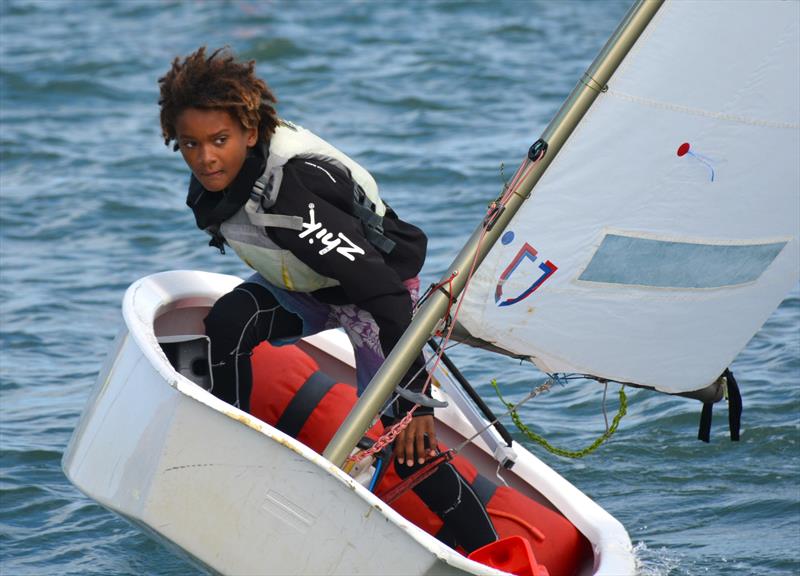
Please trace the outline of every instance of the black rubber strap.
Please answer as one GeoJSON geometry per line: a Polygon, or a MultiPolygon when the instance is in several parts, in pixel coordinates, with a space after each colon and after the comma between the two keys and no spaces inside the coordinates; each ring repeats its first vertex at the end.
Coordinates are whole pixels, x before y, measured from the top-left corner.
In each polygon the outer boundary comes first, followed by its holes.
{"type": "MultiPolygon", "coordinates": [[[[722,375],[726,380],[727,395],[728,400],[730,437],[732,441],[739,441],[740,437],[741,417],[743,404],[741,394],[736,380],[730,369],[726,369],[722,375]]],[[[703,405],[699,427],[698,435],[698,439],[707,443],[710,442],[710,433],[712,420],[713,402],[708,402],[703,405]]]]}
{"type": "Polygon", "coordinates": [[[724,374],[727,380],[728,397],[729,407],[729,422],[731,441],[739,441],[740,437],[740,431],[742,408],[742,399],[738,384],[731,370],[727,368],[724,374]]]}
{"type": "Polygon", "coordinates": [[[310,416],[324,397],[336,383],[332,378],[321,371],[317,371],[309,377],[294,396],[276,424],[276,428],[289,435],[296,438],[310,416]]]}
{"type": "Polygon", "coordinates": [[[710,435],[713,407],[713,402],[708,402],[703,404],[698,434],[698,439],[706,443],[710,442],[710,435]]]}

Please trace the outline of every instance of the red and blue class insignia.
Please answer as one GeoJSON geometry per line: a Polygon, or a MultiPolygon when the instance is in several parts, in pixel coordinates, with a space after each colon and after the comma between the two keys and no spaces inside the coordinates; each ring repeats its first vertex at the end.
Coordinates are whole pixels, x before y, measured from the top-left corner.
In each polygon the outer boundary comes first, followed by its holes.
{"type": "MultiPolygon", "coordinates": [[[[521,263],[527,259],[534,263],[537,259],[538,255],[538,251],[529,244],[526,241],[500,276],[495,291],[495,301],[498,306],[509,306],[517,303],[525,299],[538,289],[558,268],[552,262],[548,260],[543,263],[539,263],[538,268],[543,272],[525,290],[516,296],[503,299],[503,287],[506,282],[518,269],[521,263]]],[[[501,238],[502,244],[507,245],[513,241],[515,236],[513,231],[507,231],[501,238]]]]}

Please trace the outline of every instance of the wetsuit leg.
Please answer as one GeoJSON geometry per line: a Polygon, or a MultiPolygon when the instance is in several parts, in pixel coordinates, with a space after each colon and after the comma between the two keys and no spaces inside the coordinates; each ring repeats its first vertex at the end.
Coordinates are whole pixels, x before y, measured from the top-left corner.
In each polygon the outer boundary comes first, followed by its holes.
{"type": "Polygon", "coordinates": [[[264,287],[255,283],[247,282],[238,286],[232,291],[218,299],[205,320],[206,332],[211,342],[211,359],[213,382],[212,393],[221,399],[248,412],[252,386],[252,371],[250,357],[253,349],[260,343],[266,340],[299,337],[302,331],[302,321],[298,316],[282,308],[272,294],[264,287]]]}
{"type": "MultiPolygon", "coordinates": [[[[467,482],[450,463],[444,463],[430,476],[415,486],[413,490],[425,503],[430,509],[442,519],[444,526],[437,538],[453,547],[452,539],[469,553],[499,539],[489,516],[480,500],[467,482]]],[[[423,465],[408,466],[395,461],[395,468],[400,478],[406,478],[423,465]]]]}

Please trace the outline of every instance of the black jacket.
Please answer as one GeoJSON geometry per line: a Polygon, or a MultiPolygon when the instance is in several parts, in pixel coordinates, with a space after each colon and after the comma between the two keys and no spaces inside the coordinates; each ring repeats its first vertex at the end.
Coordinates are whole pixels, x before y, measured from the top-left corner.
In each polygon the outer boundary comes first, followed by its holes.
{"type": "MultiPolygon", "coordinates": [[[[388,206],[383,221],[384,235],[396,244],[389,254],[384,254],[367,241],[363,224],[353,213],[354,182],[347,172],[329,162],[296,158],[284,164],[282,185],[276,203],[269,211],[278,214],[299,216],[308,223],[310,207],[313,203],[314,219],[336,238],[343,234],[346,239],[341,245],[354,244],[359,250],[349,250],[350,258],[335,250],[325,251],[326,245],[310,235],[302,239],[296,230],[269,227],[266,232],[276,244],[289,251],[315,271],[338,281],[341,285],[315,291],[311,294],[320,301],[330,304],[353,304],[370,313],[378,326],[381,345],[385,356],[389,354],[411,321],[412,301],[403,281],[417,276],[423,264],[428,240],[420,229],[402,220],[388,206]]],[[[199,227],[215,233],[220,223],[232,215],[247,199],[254,182],[263,169],[264,158],[248,157],[243,168],[228,190],[221,195],[203,191],[197,180],[193,178],[187,203],[193,210],[199,227]]],[[[402,385],[413,375],[419,372],[408,389],[419,392],[427,376],[421,354],[412,365],[402,385]]],[[[416,414],[431,413],[421,407],[416,414]]],[[[410,407],[403,401],[401,407],[406,410],[410,407]]]]}

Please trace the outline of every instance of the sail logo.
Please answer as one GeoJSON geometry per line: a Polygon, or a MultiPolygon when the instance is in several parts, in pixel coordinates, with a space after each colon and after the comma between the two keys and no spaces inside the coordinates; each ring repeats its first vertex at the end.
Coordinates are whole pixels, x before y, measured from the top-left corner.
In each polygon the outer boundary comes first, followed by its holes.
{"type": "Polygon", "coordinates": [[[691,150],[691,145],[687,142],[683,142],[678,148],[676,153],[678,157],[688,156],[693,158],[707,166],[710,171],[710,181],[714,183],[715,177],[715,172],[712,163],[713,161],[709,158],[691,150]]]}
{"type": "MultiPolygon", "coordinates": [[[[527,261],[534,263],[538,260],[538,251],[526,242],[525,242],[505,269],[501,275],[496,286],[494,296],[496,304],[500,307],[513,305],[527,298],[555,273],[558,267],[548,260],[538,263],[538,269],[541,273],[519,294],[504,297],[504,285],[520,268],[523,263],[527,261]]],[[[507,231],[500,241],[506,245],[511,243],[515,237],[513,232],[507,231]]]]}

